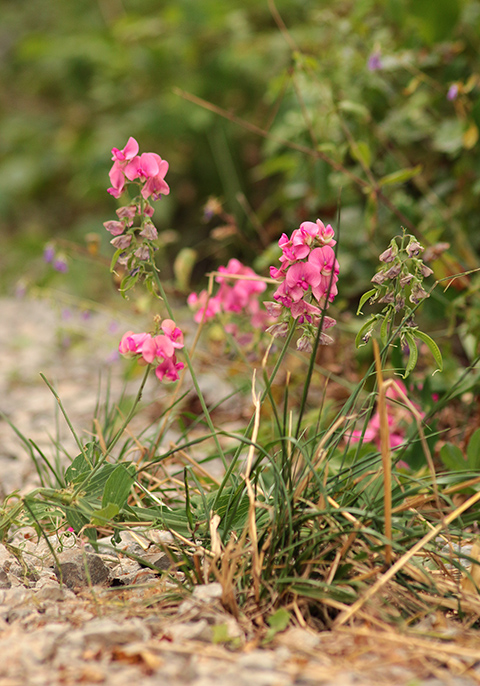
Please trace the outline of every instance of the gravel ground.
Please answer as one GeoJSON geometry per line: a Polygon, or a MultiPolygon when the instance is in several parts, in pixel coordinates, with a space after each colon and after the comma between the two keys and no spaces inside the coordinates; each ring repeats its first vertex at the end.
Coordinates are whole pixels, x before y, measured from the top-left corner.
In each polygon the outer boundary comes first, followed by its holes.
{"type": "MultiPolygon", "coordinates": [[[[156,543],[170,544],[167,532],[124,534],[115,551],[106,539],[98,554],[80,546],[71,535],[49,541],[58,556],[55,560],[45,540],[38,540],[34,530],[23,529],[0,547],[0,686],[91,684],[126,685],[256,686],[409,684],[413,686],[463,686],[480,683],[480,641],[455,650],[455,643],[441,638],[413,641],[392,632],[379,632],[368,626],[341,631],[316,633],[307,628],[292,627],[264,645],[251,622],[236,620],[222,609],[220,584],[197,587],[192,597],[178,603],[154,603],[155,597],[170,587],[174,592],[178,587],[127,557],[139,553],[160,567],[170,564],[164,553],[160,553],[156,543]]],[[[121,331],[131,327],[120,325],[107,314],[83,319],[81,314],[57,313],[47,302],[4,299],[0,301],[0,408],[20,431],[46,451],[51,451],[51,437],[56,435],[54,397],[39,376],[40,370],[53,382],[75,427],[89,428],[96,401],[99,371],[111,371],[112,396],[123,388],[120,364],[112,364],[121,331]],[[87,333],[80,346],[67,345],[65,338],[76,339],[75,328],[87,333]]],[[[0,490],[4,496],[17,489],[24,493],[38,485],[35,468],[18,438],[6,422],[0,420],[0,490]]],[[[61,439],[76,455],[74,441],[61,423],[61,439]]],[[[147,387],[145,398],[153,400],[159,387],[147,387]]]]}

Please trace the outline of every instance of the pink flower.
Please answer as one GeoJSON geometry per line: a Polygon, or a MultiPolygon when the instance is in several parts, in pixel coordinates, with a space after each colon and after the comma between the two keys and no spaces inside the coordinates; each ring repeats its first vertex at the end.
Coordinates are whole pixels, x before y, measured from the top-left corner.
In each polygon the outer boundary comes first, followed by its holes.
{"type": "MultiPolygon", "coordinates": [[[[405,385],[401,380],[395,379],[386,392],[386,398],[394,401],[398,400],[400,403],[388,403],[387,407],[388,425],[390,429],[389,434],[390,446],[393,450],[404,442],[405,435],[405,431],[402,425],[403,421],[408,421],[411,416],[409,411],[401,404],[407,392],[405,385]]],[[[380,415],[377,410],[374,414],[368,424],[364,434],[363,441],[367,443],[374,443],[380,449],[380,415]]],[[[351,436],[351,441],[355,443],[361,440],[362,431],[354,430],[351,436]]],[[[419,410],[418,404],[412,403],[419,410]]]]}
{"type": "Polygon", "coordinates": [[[165,359],[174,355],[174,347],[172,342],[166,335],[158,335],[145,340],[141,347],[141,353],[144,360],[149,364],[153,363],[156,358],[165,359]]]}
{"type": "Polygon", "coordinates": [[[161,381],[165,379],[165,378],[169,381],[176,381],[180,378],[178,372],[184,368],[184,364],[181,362],[177,362],[175,355],[167,358],[160,364],[156,367],[155,372],[157,378],[161,381]]]}
{"type": "Polygon", "coordinates": [[[112,148],[112,161],[122,163],[127,162],[132,159],[138,154],[139,146],[136,140],[132,137],[130,137],[127,142],[126,146],[121,151],[116,148],[112,148]]]}
{"type": "Polygon", "coordinates": [[[143,198],[146,199],[152,196],[154,200],[158,200],[161,195],[169,195],[170,189],[164,179],[169,167],[168,162],[159,158],[159,162],[158,166],[159,170],[155,176],[148,178],[141,192],[143,198]]]}
{"type": "Polygon", "coordinates": [[[192,293],[188,296],[187,301],[190,308],[198,310],[197,311],[194,316],[194,321],[200,323],[203,318],[207,321],[215,317],[215,315],[219,313],[221,308],[220,301],[212,296],[208,299],[208,294],[206,290],[203,290],[199,295],[192,293]]]}
{"type": "Polygon", "coordinates": [[[176,360],[175,350],[183,347],[183,334],[171,319],[167,319],[162,322],[162,329],[165,333],[153,337],[148,333],[135,334],[130,331],[124,334],[119,346],[119,352],[127,357],[138,356],[139,364],[156,364],[155,374],[159,380],[178,381],[178,372],[184,368],[184,364],[176,360]]]}
{"type": "Polygon", "coordinates": [[[110,171],[109,176],[112,187],[108,188],[108,192],[114,197],[118,199],[123,192],[125,184],[125,178],[123,170],[119,163],[115,162],[110,171]]]}
{"type": "Polygon", "coordinates": [[[141,181],[145,181],[148,178],[156,176],[159,172],[159,164],[157,160],[160,157],[154,153],[142,153],[140,156],[136,156],[131,159],[125,167],[125,176],[131,181],[139,177],[141,181]]]}
{"type": "MultiPolygon", "coordinates": [[[[338,291],[336,284],[338,280],[339,266],[332,248],[335,244],[333,227],[326,225],[318,218],[316,222],[306,221],[293,231],[290,239],[284,232],[278,242],[283,254],[279,257],[280,267],[270,266],[270,275],[280,283],[273,295],[274,300],[286,310],[284,317],[292,316],[298,324],[303,325],[304,334],[297,342],[297,349],[308,351],[312,349],[312,344],[317,333],[313,327],[318,327],[322,311],[334,298],[338,291]]],[[[331,318],[324,318],[320,340],[322,344],[333,340],[322,331],[337,323],[331,318]]],[[[275,326],[269,329],[273,335],[279,335],[279,331],[283,332],[285,327],[275,326]]],[[[273,309],[271,303],[269,307],[271,312],[277,312],[278,308],[273,309]]],[[[282,316],[281,310],[277,316],[282,316]]]]}
{"type": "Polygon", "coordinates": [[[173,320],[169,319],[166,319],[162,321],[161,327],[164,333],[170,340],[174,348],[180,349],[184,347],[183,336],[182,331],[178,328],[173,320]]]}
{"type": "Polygon", "coordinates": [[[197,310],[194,318],[196,322],[202,321],[202,317],[209,320],[221,312],[238,314],[242,313],[249,316],[251,325],[255,328],[261,328],[268,323],[269,315],[261,309],[258,299],[259,294],[265,291],[266,285],[251,268],[244,265],[237,259],[232,258],[225,267],[221,265],[218,269],[219,274],[216,278],[216,282],[221,284],[217,294],[209,299],[207,304],[207,294],[205,290],[198,296],[194,293],[190,294],[187,301],[192,308],[197,310]],[[231,278],[232,276],[243,276],[247,278],[231,278]]]}
{"type": "MultiPolygon", "coordinates": [[[[155,201],[162,195],[166,195],[171,191],[164,179],[169,167],[168,163],[155,153],[143,153],[138,156],[139,148],[137,141],[131,137],[123,150],[112,149],[112,156],[113,164],[109,174],[112,186],[107,190],[114,198],[119,198],[123,192],[126,181],[133,181],[138,178],[144,185],[141,190],[142,198],[147,199],[152,196],[155,201]]],[[[152,216],[153,210],[149,205],[144,211],[147,216],[152,216]]]]}
{"type": "Polygon", "coordinates": [[[137,354],[140,353],[144,342],[152,336],[148,333],[143,333],[135,334],[131,331],[127,331],[123,336],[119,345],[119,352],[123,355],[130,357],[132,357],[137,354]]]}
{"type": "Polygon", "coordinates": [[[292,295],[294,301],[302,297],[309,288],[318,286],[321,280],[321,274],[316,265],[309,262],[298,262],[292,266],[291,266],[286,274],[285,282],[291,293],[295,292],[298,296],[292,295]]]}

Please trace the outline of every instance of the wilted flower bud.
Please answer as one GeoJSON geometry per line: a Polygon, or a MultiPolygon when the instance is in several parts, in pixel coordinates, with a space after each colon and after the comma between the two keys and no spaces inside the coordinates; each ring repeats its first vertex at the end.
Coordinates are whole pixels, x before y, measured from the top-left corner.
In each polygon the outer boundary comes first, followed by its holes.
{"type": "Polygon", "coordinates": [[[149,240],[155,240],[158,236],[158,232],[156,228],[153,223],[149,222],[145,222],[145,223],[142,230],[139,235],[149,240]]]}
{"type": "Polygon", "coordinates": [[[405,304],[405,298],[400,294],[398,294],[395,299],[395,311],[398,312],[404,308],[405,304]]]}
{"type": "Polygon", "coordinates": [[[399,281],[400,287],[403,289],[413,279],[413,275],[409,273],[403,275],[402,276],[399,281]]]}
{"type": "Polygon", "coordinates": [[[273,317],[279,317],[282,312],[284,308],[282,304],[278,302],[272,301],[264,301],[263,303],[268,314],[273,317]]]}
{"type": "Polygon", "coordinates": [[[128,206],[124,206],[117,209],[116,213],[119,219],[128,219],[127,226],[131,226],[134,218],[137,212],[137,208],[136,205],[130,205],[128,206]]]}
{"type": "Polygon", "coordinates": [[[280,322],[275,324],[274,324],[265,330],[274,337],[286,337],[288,332],[288,322],[280,322]]]}
{"type": "Polygon", "coordinates": [[[373,334],[373,329],[369,329],[362,338],[363,343],[365,343],[366,344],[372,336],[373,334]]]}
{"type": "Polygon", "coordinates": [[[388,292],[377,301],[380,303],[387,303],[389,304],[394,302],[395,298],[394,293],[390,292],[388,292]]]}
{"type": "Polygon", "coordinates": [[[154,212],[154,208],[147,202],[146,202],[143,210],[145,215],[149,217],[152,217],[154,212]]]}
{"type": "Polygon", "coordinates": [[[410,258],[413,257],[418,256],[424,249],[422,245],[415,240],[411,240],[406,249],[407,253],[410,258]]]}
{"type": "Polygon", "coordinates": [[[334,339],[330,336],[322,332],[320,336],[319,343],[322,345],[331,345],[334,341],[334,339]]]}
{"type": "Polygon", "coordinates": [[[304,334],[298,339],[297,344],[297,350],[299,351],[311,353],[313,349],[311,337],[307,334],[304,334]]]}
{"type": "Polygon", "coordinates": [[[385,276],[390,279],[393,279],[397,277],[400,273],[402,269],[402,265],[401,263],[397,263],[393,265],[385,272],[385,276]]]}
{"type": "Polygon", "coordinates": [[[389,247],[379,256],[379,260],[382,262],[388,263],[393,261],[398,253],[398,246],[395,240],[393,239],[389,247]]]}
{"type": "Polygon", "coordinates": [[[381,271],[377,273],[376,273],[372,279],[371,278],[371,282],[377,285],[382,285],[387,279],[385,272],[381,271]]]}
{"type": "Polygon", "coordinates": [[[117,249],[125,249],[129,247],[132,240],[132,236],[129,234],[125,235],[118,236],[110,241],[111,244],[117,249]]]}
{"type": "Polygon", "coordinates": [[[141,246],[135,251],[134,255],[140,260],[144,261],[148,260],[150,256],[150,252],[148,247],[146,246],[141,246]]]}
{"type": "Polygon", "coordinates": [[[113,236],[117,236],[121,235],[124,231],[125,227],[124,223],[120,221],[115,221],[111,220],[111,221],[104,222],[104,226],[108,232],[110,232],[113,236]]]}
{"type": "Polygon", "coordinates": [[[433,274],[433,270],[424,264],[422,264],[420,268],[421,274],[422,272],[423,277],[427,277],[433,274]]]}
{"type": "Polygon", "coordinates": [[[424,298],[428,297],[428,294],[422,286],[417,281],[412,287],[411,295],[409,299],[411,303],[417,304],[424,298]]]}

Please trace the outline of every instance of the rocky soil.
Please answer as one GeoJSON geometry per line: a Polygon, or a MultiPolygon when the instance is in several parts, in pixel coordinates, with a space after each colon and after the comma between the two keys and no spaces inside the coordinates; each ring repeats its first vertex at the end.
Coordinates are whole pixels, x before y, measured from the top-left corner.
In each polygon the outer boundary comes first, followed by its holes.
{"type": "MultiPolygon", "coordinates": [[[[222,607],[220,584],[199,585],[190,597],[183,592],[180,575],[167,577],[130,558],[140,556],[160,570],[170,567],[171,559],[158,547],[170,545],[169,532],[125,532],[116,547],[106,538],[97,553],[76,541],[72,533],[40,541],[33,529],[22,529],[0,544],[0,686],[91,684],[129,685],[254,686],[405,684],[430,686],[480,684],[480,641],[474,633],[457,645],[451,638],[455,628],[413,639],[382,627],[358,626],[335,632],[317,632],[300,625],[277,634],[270,640],[250,621],[232,618],[222,607]]],[[[59,312],[46,302],[0,299],[0,409],[19,431],[52,456],[52,439],[59,435],[75,456],[75,444],[63,422],[55,423],[56,400],[39,376],[40,370],[53,382],[74,425],[88,431],[97,399],[98,375],[110,371],[113,397],[123,387],[120,364],[113,364],[120,331],[129,328],[106,313],[85,318],[79,313],[59,312]],[[77,336],[75,327],[86,334],[80,346],[69,345],[77,336]]],[[[3,497],[17,490],[24,494],[39,484],[32,460],[5,419],[0,423],[0,489],[3,497]]],[[[146,390],[146,399],[153,399],[159,388],[152,386],[146,390]]]]}

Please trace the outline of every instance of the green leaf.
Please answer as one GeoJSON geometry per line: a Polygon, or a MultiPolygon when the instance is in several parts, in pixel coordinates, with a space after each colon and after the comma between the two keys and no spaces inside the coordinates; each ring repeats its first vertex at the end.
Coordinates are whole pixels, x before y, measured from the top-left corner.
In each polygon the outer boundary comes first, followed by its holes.
{"type": "Polygon", "coordinates": [[[344,112],[358,116],[361,119],[368,121],[370,120],[370,113],[366,106],[360,103],[355,102],[350,100],[342,100],[339,104],[339,109],[344,112]]]}
{"type": "Polygon", "coordinates": [[[122,252],[125,250],[120,248],[115,251],[115,252],[112,257],[110,265],[110,273],[112,273],[113,272],[118,259],[122,252]]]}
{"type": "Polygon", "coordinates": [[[469,442],[467,449],[467,467],[472,470],[476,470],[480,469],[480,429],[477,429],[472,435],[469,442]]]}
{"type": "Polygon", "coordinates": [[[403,183],[419,174],[423,169],[422,165],[417,165],[416,167],[403,169],[392,173],[385,176],[378,180],[378,185],[381,186],[390,185],[399,183],[403,183]]]}
{"type": "Polygon", "coordinates": [[[106,508],[108,505],[113,504],[117,506],[119,511],[124,507],[135,479],[135,469],[134,465],[129,465],[128,469],[124,464],[119,464],[109,476],[105,484],[102,499],[102,508],[106,508]]]}
{"type": "Polygon", "coordinates": [[[377,293],[377,292],[376,288],[372,288],[372,289],[363,294],[360,300],[356,314],[358,315],[363,314],[362,312],[362,308],[365,303],[377,293]]]}
{"type": "Polygon", "coordinates": [[[456,472],[467,469],[467,463],[460,448],[450,443],[446,443],[441,447],[439,455],[446,468],[453,472],[456,472]]]}
{"type": "Polygon", "coordinates": [[[138,270],[134,275],[128,274],[122,279],[119,290],[123,294],[134,287],[140,276],[140,272],[138,270]]]}
{"type": "Polygon", "coordinates": [[[367,332],[371,331],[375,325],[376,321],[376,317],[372,316],[360,329],[356,336],[355,345],[357,348],[361,347],[367,343],[363,339],[367,332]]]}
{"type": "Polygon", "coordinates": [[[388,336],[388,328],[389,320],[388,313],[383,319],[380,330],[380,338],[383,345],[383,346],[387,346],[388,336]]]}
{"type": "Polygon", "coordinates": [[[69,525],[73,528],[75,533],[79,533],[83,526],[88,523],[88,519],[85,516],[74,509],[67,509],[66,514],[66,518],[69,525]]]}
{"type": "Polygon", "coordinates": [[[415,329],[414,336],[419,339],[426,344],[433,356],[435,360],[437,367],[434,374],[439,371],[443,371],[443,360],[441,352],[438,346],[432,338],[425,333],[415,329]]]}
{"type": "Polygon", "coordinates": [[[409,357],[403,378],[407,378],[408,376],[415,367],[418,359],[418,351],[416,343],[413,335],[409,332],[405,332],[404,336],[408,344],[410,352],[409,357]]]}
{"type": "Polygon", "coordinates": [[[371,151],[367,143],[363,141],[359,141],[357,142],[353,141],[350,146],[350,149],[352,157],[359,162],[366,168],[370,168],[372,160],[372,156],[371,151]]]}
{"type": "Polygon", "coordinates": [[[290,622],[290,613],[284,608],[280,608],[270,616],[267,620],[270,628],[268,630],[265,637],[264,642],[268,642],[272,640],[276,634],[285,630],[290,622]]]}
{"type": "Polygon", "coordinates": [[[76,456],[65,472],[65,482],[69,484],[78,480],[79,477],[82,477],[86,474],[92,470],[85,458],[82,452],[76,456]]]}
{"type": "Polygon", "coordinates": [[[115,516],[119,514],[120,509],[117,504],[110,502],[108,505],[99,509],[94,511],[91,516],[90,522],[95,526],[103,526],[113,520],[115,516]]]}
{"type": "Polygon", "coordinates": [[[461,15],[461,10],[462,6],[459,0],[429,0],[412,0],[405,4],[412,17],[417,19],[417,27],[421,36],[429,45],[449,39],[454,35],[456,25],[461,15]]]}

